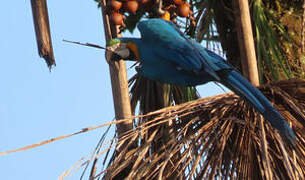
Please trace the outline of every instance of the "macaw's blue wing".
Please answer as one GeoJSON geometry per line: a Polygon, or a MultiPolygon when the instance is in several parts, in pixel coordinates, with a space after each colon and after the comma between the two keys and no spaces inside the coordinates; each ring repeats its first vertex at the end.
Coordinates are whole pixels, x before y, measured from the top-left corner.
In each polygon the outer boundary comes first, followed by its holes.
{"type": "Polygon", "coordinates": [[[199,51],[204,58],[207,63],[217,72],[221,70],[231,70],[235,68],[233,67],[226,62],[223,58],[212,51],[209,50],[205,48],[200,44],[194,40],[191,40],[191,41],[193,44],[199,51]]]}
{"type": "Polygon", "coordinates": [[[295,136],[293,132],[277,110],[273,108],[271,104],[268,100],[258,89],[253,86],[234,68],[227,63],[224,59],[213,52],[204,48],[198,43],[185,37],[181,31],[176,26],[169,22],[159,19],[152,19],[140,22],[138,28],[141,33],[141,40],[134,40],[138,45],[141,58],[142,67],[138,69],[138,72],[144,76],[162,82],[183,85],[190,85],[192,86],[205,83],[209,81],[215,81],[219,82],[227,87],[247,101],[263,115],[265,119],[269,121],[271,125],[280,131],[289,140],[293,143],[295,136]]]}
{"type": "Polygon", "coordinates": [[[138,24],[138,28],[141,34],[141,38],[143,42],[153,45],[150,47],[153,48],[158,47],[159,54],[166,54],[167,61],[171,61],[176,64],[182,69],[187,71],[191,71],[195,73],[202,71],[204,71],[214,78],[215,80],[219,80],[219,78],[212,66],[202,55],[190,40],[185,37],[181,31],[172,24],[166,21],[159,19],[151,19],[147,21],[143,21],[138,24]]]}
{"type": "Polygon", "coordinates": [[[294,133],[291,129],[286,121],[282,117],[278,111],[273,107],[268,99],[255,87],[247,80],[234,68],[228,64],[226,62],[223,58],[211,51],[202,48],[200,52],[204,51],[208,53],[214,60],[215,65],[219,66],[220,70],[216,73],[219,75],[221,80],[219,82],[224,85],[230,89],[235,93],[240,96],[248,102],[258,111],[263,115],[265,119],[269,121],[273,127],[274,127],[288,139],[292,144],[296,138],[294,133]],[[228,70],[230,66],[230,70],[228,70]]]}

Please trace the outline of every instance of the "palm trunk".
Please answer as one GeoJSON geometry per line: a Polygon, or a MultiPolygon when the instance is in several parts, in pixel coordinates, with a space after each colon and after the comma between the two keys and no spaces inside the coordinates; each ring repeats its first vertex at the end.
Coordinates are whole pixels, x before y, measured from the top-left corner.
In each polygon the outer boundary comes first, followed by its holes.
{"type": "MultiPolygon", "coordinates": [[[[115,116],[117,120],[122,119],[126,119],[131,118],[132,112],[131,114],[130,100],[128,86],[128,82],[126,70],[126,66],[124,61],[117,61],[115,62],[109,62],[109,67],[112,87],[114,107],[115,109],[115,116]]],[[[104,6],[103,4],[102,10],[104,26],[105,36],[106,41],[108,41],[113,38],[120,36],[120,34],[118,34],[118,30],[116,26],[110,23],[109,18],[109,16],[105,13],[106,3],[106,2],[107,1],[103,0],[104,6]]],[[[117,124],[117,127],[118,137],[122,137],[120,136],[127,131],[132,129],[132,119],[128,120],[130,121],[126,121],[123,123],[117,124]]]]}
{"type": "MultiPolygon", "coordinates": [[[[132,130],[133,126],[131,117],[132,115],[130,103],[129,91],[128,86],[128,80],[126,70],[126,66],[125,62],[121,60],[122,61],[109,62],[109,68],[111,80],[113,99],[114,106],[115,110],[115,117],[117,120],[122,119],[126,119],[130,118],[130,119],[116,125],[117,129],[117,135],[119,139],[128,131],[132,130]]],[[[104,28],[106,43],[113,38],[121,36],[118,32],[118,27],[111,23],[109,17],[106,13],[106,0],[102,0],[102,11],[104,28]]],[[[129,169],[132,164],[124,169],[115,177],[112,179],[120,179],[120,176],[128,175],[129,169]]],[[[129,142],[126,142],[120,148],[115,150],[119,152],[124,149],[125,149],[129,142]]],[[[112,173],[110,169],[107,173],[106,177],[111,177],[112,173]]]]}
{"type": "Polygon", "coordinates": [[[239,44],[242,68],[243,72],[243,74],[253,85],[258,86],[259,86],[259,80],[257,64],[253,35],[252,30],[251,21],[248,2],[247,0],[233,0],[233,6],[235,15],[235,19],[237,31],[238,40],[239,44]]]}

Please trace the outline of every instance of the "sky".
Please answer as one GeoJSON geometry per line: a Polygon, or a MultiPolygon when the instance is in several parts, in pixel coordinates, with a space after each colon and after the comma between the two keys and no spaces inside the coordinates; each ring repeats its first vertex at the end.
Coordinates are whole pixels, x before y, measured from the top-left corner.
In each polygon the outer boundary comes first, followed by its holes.
{"type": "MultiPolygon", "coordinates": [[[[104,57],[104,51],[97,49],[70,44],[62,41],[64,39],[83,42],[87,42],[104,46],[105,44],[101,12],[94,0],[80,0],[48,1],[49,15],[54,52],[57,66],[50,72],[45,63],[38,55],[31,9],[30,0],[23,1],[2,1],[0,8],[0,20],[1,24],[0,33],[0,143],[0,152],[14,149],[46,140],[51,138],[76,132],[86,127],[100,125],[111,121],[114,117],[111,86],[108,67],[104,57]]],[[[11,180],[19,179],[26,180],[53,180],[58,178],[63,172],[67,170],[82,157],[93,151],[101,136],[105,132],[106,128],[96,130],[29,150],[0,156],[0,179],[11,180]]],[[[199,87],[199,92],[205,91],[204,96],[210,96],[224,91],[213,84],[199,87]]],[[[82,169],[69,175],[66,179],[79,179],[82,169]]],[[[135,70],[128,70],[129,77],[133,74],[135,70]]],[[[115,131],[112,129],[109,137],[115,131]]],[[[133,36],[140,36],[137,32],[133,36]]]]}

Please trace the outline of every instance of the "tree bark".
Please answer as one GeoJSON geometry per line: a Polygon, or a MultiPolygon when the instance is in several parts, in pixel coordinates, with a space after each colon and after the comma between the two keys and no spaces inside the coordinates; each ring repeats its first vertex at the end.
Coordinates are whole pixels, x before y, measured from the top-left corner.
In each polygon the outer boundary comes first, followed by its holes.
{"type": "Polygon", "coordinates": [[[235,17],[236,26],[237,30],[238,41],[240,49],[241,62],[242,66],[243,74],[253,85],[258,86],[259,86],[259,80],[257,62],[256,58],[254,42],[251,21],[248,0],[233,0],[233,5],[235,17]]]}
{"type": "MultiPolygon", "coordinates": [[[[115,111],[115,117],[118,121],[118,119],[126,119],[131,118],[132,113],[131,112],[129,92],[128,85],[128,81],[126,69],[126,65],[124,61],[120,60],[121,61],[108,61],[109,63],[110,76],[111,80],[113,99],[115,111]]],[[[118,32],[118,27],[110,23],[109,17],[106,13],[106,0],[103,0],[102,10],[103,18],[104,29],[106,42],[107,42],[113,38],[121,36],[118,32]]],[[[117,125],[117,129],[118,137],[120,137],[127,131],[133,129],[132,123],[132,119],[128,120],[130,121],[126,121],[117,125]]]]}
{"type": "MultiPolygon", "coordinates": [[[[127,132],[133,129],[133,122],[131,118],[132,114],[130,100],[128,85],[128,81],[125,62],[123,60],[117,61],[111,61],[107,60],[109,63],[109,67],[112,89],[113,100],[115,111],[115,116],[116,120],[125,119],[125,121],[116,125],[118,140],[127,132]]],[[[107,42],[113,38],[121,36],[119,33],[119,27],[110,22],[109,16],[106,12],[106,0],[102,0],[102,11],[104,28],[105,38],[107,42]]],[[[107,173],[105,177],[107,179],[123,179],[128,176],[129,172],[132,167],[133,163],[129,161],[129,164],[116,175],[112,174],[115,169],[112,168],[108,169],[107,173]]],[[[135,143],[126,142],[114,151],[121,152],[127,148],[127,150],[132,149],[135,143]]],[[[122,158],[123,159],[119,161],[123,161],[126,159],[122,158]]]]}

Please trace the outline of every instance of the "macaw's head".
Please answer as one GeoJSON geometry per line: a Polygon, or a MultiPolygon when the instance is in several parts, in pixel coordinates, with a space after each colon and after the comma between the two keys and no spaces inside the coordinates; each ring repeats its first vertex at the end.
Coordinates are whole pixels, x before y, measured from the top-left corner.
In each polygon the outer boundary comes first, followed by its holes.
{"type": "Polygon", "coordinates": [[[136,41],[136,39],[132,38],[117,38],[110,40],[107,44],[107,49],[109,49],[110,50],[106,53],[110,53],[110,60],[114,61],[123,59],[124,60],[136,61],[140,61],[138,47],[136,41]]]}

